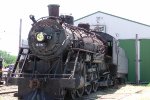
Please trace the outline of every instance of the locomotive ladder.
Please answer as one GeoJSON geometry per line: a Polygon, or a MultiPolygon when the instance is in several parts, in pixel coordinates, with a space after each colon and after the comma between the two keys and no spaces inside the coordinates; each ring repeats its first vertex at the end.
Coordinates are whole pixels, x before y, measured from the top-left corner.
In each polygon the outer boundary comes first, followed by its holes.
{"type": "Polygon", "coordinates": [[[17,58],[12,72],[13,73],[12,76],[14,76],[14,72],[15,73],[20,60],[21,56],[23,56],[24,57],[22,66],[21,67],[21,71],[19,71],[19,73],[22,72],[23,67],[29,55],[29,48],[27,47],[20,47],[19,50],[17,58]],[[24,53],[24,50],[27,50],[27,53],[24,53]]]}

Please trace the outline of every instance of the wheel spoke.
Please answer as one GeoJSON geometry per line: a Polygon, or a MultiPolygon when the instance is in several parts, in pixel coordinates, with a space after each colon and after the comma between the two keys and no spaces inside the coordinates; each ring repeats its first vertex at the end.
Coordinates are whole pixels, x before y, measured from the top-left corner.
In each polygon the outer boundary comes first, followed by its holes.
{"type": "Polygon", "coordinates": [[[75,90],[71,90],[70,93],[71,98],[72,100],[76,99],[76,91],[75,90]]]}
{"type": "Polygon", "coordinates": [[[82,97],[82,96],[84,92],[84,87],[83,87],[79,89],[77,89],[76,93],[77,91],[77,95],[78,97],[82,97]]]}
{"type": "Polygon", "coordinates": [[[99,83],[95,82],[92,84],[92,88],[93,92],[96,92],[98,89],[98,84],[99,83]]]}
{"type": "Polygon", "coordinates": [[[91,93],[92,87],[91,85],[87,85],[84,90],[85,94],[88,95],[91,93]]]}

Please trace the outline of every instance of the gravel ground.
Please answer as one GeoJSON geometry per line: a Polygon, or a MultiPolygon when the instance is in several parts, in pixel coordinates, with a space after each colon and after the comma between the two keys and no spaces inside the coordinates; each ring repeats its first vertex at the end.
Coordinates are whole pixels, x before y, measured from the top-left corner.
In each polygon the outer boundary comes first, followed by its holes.
{"type": "MultiPolygon", "coordinates": [[[[85,96],[81,99],[79,100],[150,100],[150,87],[140,86],[126,85],[122,85],[117,88],[119,89],[113,88],[109,88],[101,89],[97,92],[95,93],[90,94],[92,95],[86,96],[85,96]]],[[[17,97],[14,97],[14,93],[11,93],[7,94],[1,94],[0,96],[0,100],[18,100],[17,97]]],[[[17,91],[17,86],[0,86],[0,93],[4,92],[17,91]]]]}
{"type": "Polygon", "coordinates": [[[105,89],[101,89],[101,91],[99,91],[96,93],[94,93],[87,97],[88,98],[93,98],[93,100],[150,100],[150,87],[141,86],[125,85],[120,85],[118,89],[110,88],[105,89]]]}
{"type": "MultiPolygon", "coordinates": [[[[18,89],[18,87],[16,86],[9,86],[1,85],[0,88],[0,93],[9,92],[17,91],[18,89]]],[[[17,97],[14,97],[14,93],[9,93],[7,94],[0,94],[0,100],[18,100],[17,97]]]]}

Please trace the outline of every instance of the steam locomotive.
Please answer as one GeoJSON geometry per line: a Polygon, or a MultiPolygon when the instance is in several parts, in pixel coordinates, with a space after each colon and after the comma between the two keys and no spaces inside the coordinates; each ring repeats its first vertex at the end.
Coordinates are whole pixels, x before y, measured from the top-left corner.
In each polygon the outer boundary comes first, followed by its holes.
{"type": "Polygon", "coordinates": [[[21,47],[19,53],[12,75],[13,77],[13,74],[17,75],[17,66],[20,68],[19,73],[17,78],[18,82],[18,95],[20,99],[27,100],[37,100],[66,99],[70,99],[68,100],[74,99],[78,97],[82,97],[84,94],[88,95],[92,92],[96,92],[100,86],[111,86],[116,85],[119,80],[125,79],[127,72],[127,59],[124,50],[117,45],[117,41],[111,36],[107,33],[97,32],[90,30],[90,26],[87,24],[79,24],[78,27],[73,25],[73,16],[63,15],[59,16],[59,5],[49,5],[49,16],[40,18],[39,20],[35,20],[34,16],[30,14],[30,18],[33,22],[32,27],[28,35],[28,48],[21,47]]]}

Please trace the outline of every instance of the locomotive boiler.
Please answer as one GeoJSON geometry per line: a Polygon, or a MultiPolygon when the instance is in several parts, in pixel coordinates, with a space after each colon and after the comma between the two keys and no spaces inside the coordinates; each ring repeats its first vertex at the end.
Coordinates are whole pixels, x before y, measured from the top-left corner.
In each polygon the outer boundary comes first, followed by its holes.
{"type": "Polygon", "coordinates": [[[87,24],[81,24],[77,27],[73,25],[73,16],[63,15],[59,16],[59,5],[49,5],[49,16],[40,18],[39,20],[35,20],[34,16],[30,14],[30,18],[33,22],[32,27],[28,35],[28,48],[21,47],[19,53],[15,66],[12,73],[16,73],[17,65],[20,69],[19,73],[19,77],[17,78],[18,82],[18,95],[20,99],[27,100],[37,100],[70,99],[68,100],[74,99],[77,97],[82,97],[83,94],[89,95],[92,92],[96,92],[99,86],[106,86],[115,85],[117,81],[117,64],[113,63],[113,55],[112,57],[113,49],[113,38],[105,33],[105,35],[100,32],[94,32],[90,30],[90,26],[87,24]],[[112,45],[108,45],[108,42],[110,42],[112,45]]]}

